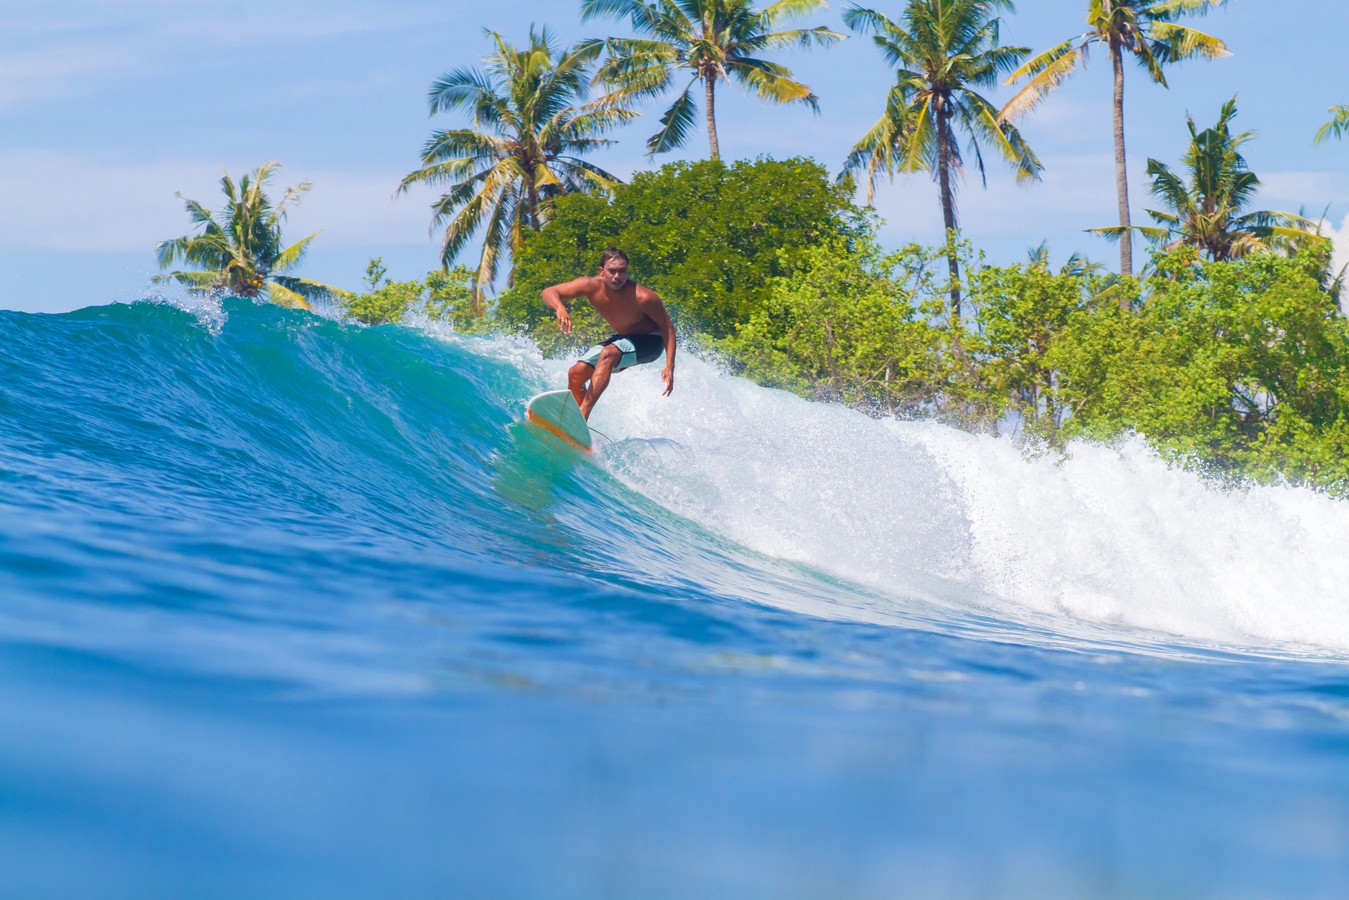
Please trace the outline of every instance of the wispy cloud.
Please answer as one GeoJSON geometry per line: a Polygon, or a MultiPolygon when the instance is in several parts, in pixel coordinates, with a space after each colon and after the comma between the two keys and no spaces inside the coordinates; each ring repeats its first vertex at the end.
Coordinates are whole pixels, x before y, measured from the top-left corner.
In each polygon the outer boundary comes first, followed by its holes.
{"type": "Polygon", "coordinates": [[[135,55],[125,48],[111,43],[86,41],[59,43],[25,52],[0,55],[0,107],[63,96],[76,92],[84,92],[96,88],[99,78],[110,73],[132,71],[141,66],[135,55]]]}
{"type": "Polygon", "coordinates": [[[1349,174],[1327,171],[1290,171],[1286,172],[1260,173],[1260,208],[1275,207],[1292,211],[1306,206],[1309,215],[1316,217],[1327,204],[1349,201],[1349,174]]]}
{"type": "MultiPolygon", "coordinates": [[[[146,163],[115,163],[62,153],[30,150],[0,153],[0,206],[24,210],[24,215],[0,217],[0,244],[78,252],[150,251],[161,241],[187,232],[190,225],[177,191],[214,209],[220,205],[220,165],[211,162],[175,160],[146,163]]],[[[277,196],[286,185],[310,179],[315,187],[291,213],[286,233],[296,238],[312,231],[323,230],[323,243],[332,246],[428,244],[429,198],[392,196],[399,174],[328,170],[305,170],[297,166],[281,169],[273,183],[277,196]]],[[[230,171],[237,178],[250,167],[231,164],[230,171]]]]}
{"type": "Polygon", "coordinates": [[[204,41],[213,44],[262,44],[291,43],[336,36],[403,29],[414,26],[444,21],[446,13],[441,9],[414,5],[410,7],[366,6],[339,9],[330,4],[303,4],[299,6],[278,7],[253,5],[231,8],[227,11],[214,11],[175,16],[160,23],[159,31],[163,36],[180,40],[204,41]]]}

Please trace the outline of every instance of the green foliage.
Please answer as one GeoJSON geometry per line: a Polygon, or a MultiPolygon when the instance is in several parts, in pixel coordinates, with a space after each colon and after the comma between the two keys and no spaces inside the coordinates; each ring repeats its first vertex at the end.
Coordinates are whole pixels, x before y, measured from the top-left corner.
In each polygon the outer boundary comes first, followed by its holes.
{"type": "Polygon", "coordinates": [[[1349,133],[1349,106],[1343,105],[1331,106],[1328,111],[1332,114],[1332,118],[1320,127],[1313,138],[1316,143],[1320,143],[1328,137],[1332,136],[1338,139],[1349,133]]]}
{"type": "MultiPolygon", "coordinates": [[[[1185,243],[1199,248],[1215,260],[1234,259],[1258,250],[1293,250],[1323,241],[1315,223],[1298,214],[1267,210],[1247,211],[1260,183],[1239,151],[1241,146],[1253,137],[1253,132],[1232,135],[1229,126],[1236,112],[1235,97],[1225,103],[1215,125],[1202,131],[1187,117],[1190,139],[1183,161],[1185,178],[1155,159],[1148,159],[1147,173],[1153,178],[1151,191],[1170,211],[1147,210],[1161,228],[1138,228],[1148,238],[1174,246],[1185,243]]],[[[1097,229],[1111,236],[1119,229],[1097,229]]]]}
{"type": "Polygon", "coordinates": [[[599,254],[607,246],[621,247],[629,254],[633,278],[657,291],[671,309],[680,330],[699,329],[714,340],[727,337],[766,303],[771,279],[788,275],[797,261],[795,253],[827,240],[848,240],[865,229],[864,216],[851,203],[848,189],[832,184],[822,166],[800,158],[779,161],[763,158],[728,165],[716,160],[672,164],[633,177],[632,183],[618,187],[611,200],[589,195],[569,195],[556,201],[554,219],[537,234],[529,236],[518,254],[514,287],[500,295],[496,313],[505,328],[528,330],[547,353],[574,342],[587,342],[607,335],[607,328],[584,303],[573,304],[574,340],[563,339],[538,295],[544,287],[598,271],[599,254]]]}
{"type": "Polygon", "coordinates": [[[712,159],[720,157],[715,120],[715,85],[721,79],[733,79],[765,101],[776,103],[802,102],[816,110],[817,99],[808,86],[795,80],[788,68],[764,58],[774,50],[790,47],[829,46],[844,37],[823,27],[783,31],[776,26],[824,6],[823,0],[791,0],[756,9],[750,0],[581,0],[582,20],[601,16],[627,19],[642,39],[610,38],[604,43],[610,53],[595,77],[611,89],[608,99],[621,104],[667,93],[677,80],[686,85],[660,119],[661,129],[647,141],[648,154],[666,152],[682,146],[695,119],[694,85],[701,80],[712,159]]]}
{"type": "Polygon", "coordinates": [[[978,362],[977,395],[986,417],[996,419],[1013,410],[1018,414],[1029,432],[1046,435],[1060,424],[1066,411],[1056,392],[1056,373],[1048,358],[1051,350],[1069,322],[1082,313],[1099,307],[1101,303],[1118,308],[1111,293],[1104,290],[1104,278],[1051,273],[1046,266],[1034,263],[1028,266],[984,267],[972,271],[970,288],[975,307],[974,323],[976,331],[966,343],[967,350],[978,362]]]}
{"type": "Polygon", "coordinates": [[[459,110],[472,114],[472,126],[433,132],[421,154],[422,167],[408,174],[399,185],[400,193],[417,184],[445,185],[447,190],[433,205],[433,227],[446,226],[441,251],[441,266],[447,269],[475,232],[485,229],[475,288],[481,303],[483,288],[495,279],[502,256],[514,254],[527,232],[534,231],[551,218],[554,199],[571,192],[610,191],[618,179],[580,157],[610,142],[598,136],[635,115],[618,103],[584,103],[589,81],[588,71],[601,49],[592,43],[559,49],[547,29],[536,30],[531,26],[528,45],[521,50],[507,43],[499,33],[488,31],[495,50],[485,59],[486,71],[462,68],[445,74],[433,84],[428,97],[431,114],[459,110]]]}
{"type": "Polygon", "coordinates": [[[1001,46],[999,10],[1012,8],[1011,0],[909,0],[898,22],[881,13],[854,5],[844,13],[844,21],[857,32],[874,33],[874,42],[888,63],[896,67],[896,82],[889,92],[884,114],[852,149],[844,164],[844,174],[866,169],[868,202],[872,198],[875,181],[880,173],[928,171],[935,173],[948,243],[951,317],[958,320],[961,315],[958,254],[954,245],[957,226],[955,195],[963,164],[957,131],[965,133],[980,178],[985,175],[981,146],[992,149],[1014,167],[1018,180],[1038,180],[1042,166],[1013,123],[999,117],[996,108],[974,88],[992,86],[1030,52],[1027,48],[1001,46]]]}
{"type": "Polygon", "coordinates": [[[280,164],[271,160],[241,178],[237,186],[227,171],[220,182],[226,202],[224,209],[214,213],[195,200],[185,200],[185,207],[199,232],[163,242],[156,248],[160,268],[168,268],[179,260],[194,268],[189,271],[176,271],[155,277],[154,281],[173,280],[196,292],[217,292],[245,298],[261,297],[280,305],[309,309],[311,300],[341,300],[347,292],[326,284],[283,274],[300,263],[317,232],[287,247],[284,243],[281,231],[288,205],[295,203],[312,187],[308,181],[285,189],[282,200],[274,206],[264,188],[280,164]]]}
{"type": "Polygon", "coordinates": [[[383,264],[382,257],[375,257],[370,260],[367,266],[365,281],[371,290],[378,288],[383,281],[387,280],[387,269],[383,264]]]}
{"type": "Polygon", "coordinates": [[[1048,361],[1059,371],[1058,399],[1073,411],[1063,426],[1062,436],[1110,437],[1132,428],[1145,435],[1155,446],[1193,458],[1208,460],[1230,470],[1266,475],[1276,472],[1328,482],[1349,476],[1349,463],[1342,454],[1349,431],[1349,391],[1344,386],[1349,360],[1349,330],[1333,299],[1321,288],[1324,254],[1309,251],[1292,258],[1260,253],[1230,262],[1200,262],[1188,247],[1158,258],[1146,301],[1136,314],[1106,308],[1091,310],[1069,322],[1048,361]]]}
{"type": "Polygon", "coordinates": [[[347,315],[367,324],[374,325],[399,322],[412,317],[421,316],[433,321],[449,322],[458,332],[486,331],[490,326],[474,296],[473,272],[462,265],[448,272],[432,271],[425,279],[402,282],[388,281],[381,259],[371,259],[367,272],[367,284],[372,288],[369,292],[344,298],[343,307],[347,315]]]}
{"type": "Polygon", "coordinates": [[[793,275],[770,279],[766,302],[720,346],[743,366],[746,377],[808,396],[841,399],[845,402],[909,413],[932,408],[948,379],[949,331],[935,325],[920,311],[925,304],[929,310],[939,287],[931,266],[936,256],[916,245],[886,256],[867,234],[851,243],[840,238],[793,253],[793,275]]]}

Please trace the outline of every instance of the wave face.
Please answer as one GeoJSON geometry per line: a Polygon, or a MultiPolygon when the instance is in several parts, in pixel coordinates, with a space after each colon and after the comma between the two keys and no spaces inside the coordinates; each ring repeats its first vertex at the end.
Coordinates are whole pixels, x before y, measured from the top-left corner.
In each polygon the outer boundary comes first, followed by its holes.
{"type": "Polygon", "coordinates": [[[1349,678],[1349,503],[1293,486],[1233,487],[1167,466],[1138,439],[1034,457],[1010,442],[921,422],[881,420],[758,387],[682,352],[674,396],[663,399],[656,365],[621,374],[594,413],[599,449],[584,461],[518,421],[527,396],[563,383],[567,360],[545,360],[525,339],[465,337],[423,326],[365,328],[232,300],[189,308],[142,301],[53,316],[0,313],[0,704],[0,842],[11,848],[9,890],[31,894],[440,893],[542,896],[941,896],[1333,893],[1349,885],[1349,678]]]}

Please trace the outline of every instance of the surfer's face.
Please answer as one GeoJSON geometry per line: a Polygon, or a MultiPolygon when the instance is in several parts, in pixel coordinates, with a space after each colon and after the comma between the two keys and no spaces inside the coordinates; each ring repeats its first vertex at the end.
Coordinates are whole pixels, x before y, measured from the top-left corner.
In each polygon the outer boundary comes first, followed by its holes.
{"type": "Polygon", "coordinates": [[[607,287],[612,290],[619,290],[628,282],[628,265],[625,261],[616,258],[608,261],[601,269],[601,274],[607,287]]]}

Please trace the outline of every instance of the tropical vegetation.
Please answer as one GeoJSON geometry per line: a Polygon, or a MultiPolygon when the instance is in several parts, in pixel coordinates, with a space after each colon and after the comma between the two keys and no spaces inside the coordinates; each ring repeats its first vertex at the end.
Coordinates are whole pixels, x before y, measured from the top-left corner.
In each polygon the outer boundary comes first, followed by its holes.
{"type": "Polygon", "coordinates": [[[422,149],[421,166],[403,178],[399,193],[419,184],[448,186],[433,206],[433,229],[444,226],[440,265],[447,269],[479,228],[484,231],[475,287],[480,304],[486,288],[497,277],[503,256],[512,256],[529,231],[538,231],[551,217],[555,199],[571,192],[610,192],[619,179],[581,157],[610,142],[598,136],[632,116],[619,102],[586,103],[590,69],[601,48],[591,41],[561,50],[548,30],[531,28],[527,45],[517,49],[496,32],[487,32],[495,48],[485,60],[486,69],[459,68],[444,75],[433,84],[428,97],[431,114],[460,110],[472,114],[472,126],[435,131],[422,149]]]}
{"type": "Polygon", "coordinates": [[[1009,85],[1026,76],[1028,83],[1007,103],[999,117],[1009,122],[1033,108],[1050,92],[1086,61],[1089,47],[1103,44],[1110,56],[1113,78],[1113,115],[1116,189],[1119,214],[1120,272],[1125,276],[1132,274],[1131,216],[1129,206],[1124,131],[1124,53],[1131,54],[1157,84],[1167,87],[1164,66],[1194,57],[1215,58],[1229,54],[1222,40],[1177,23],[1178,18],[1224,4],[1227,0],[1088,0],[1087,31],[1032,57],[1006,80],[1009,85]]]}
{"type": "Polygon", "coordinates": [[[609,52],[595,79],[609,89],[609,100],[622,105],[641,99],[667,94],[681,75],[689,80],[660,118],[660,129],[647,140],[648,155],[668,152],[683,145],[696,118],[695,86],[700,86],[711,157],[720,157],[715,100],[717,83],[734,79],[763,101],[780,104],[797,102],[817,110],[817,97],[784,66],[762,57],[767,53],[790,47],[830,46],[844,37],[823,27],[778,30],[779,25],[825,6],[824,0],[779,0],[760,10],[748,0],[580,0],[582,20],[600,17],[627,19],[639,38],[611,37],[601,43],[609,52]]]}
{"type": "Polygon", "coordinates": [[[1011,10],[1010,0],[910,0],[898,23],[876,11],[854,6],[844,13],[845,23],[858,32],[870,33],[887,62],[897,67],[895,84],[890,88],[883,116],[852,150],[843,167],[845,173],[866,169],[868,202],[872,199],[875,180],[880,173],[930,171],[937,181],[948,245],[949,285],[952,321],[961,316],[959,265],[954,245],[957,222],[955,195],[957,178],[963,165],[956,126],[969,136],[969,149],[981,178],[985,178],[981,140],[1014,166],[1018,179],[1037,179],[1042,166],[1014,125],[998,118],[998,109],[973,88],[992,86],[1030,52],[1025,48],[1000,46],[998,10],[1011,10]]]}
{"type": "MultiPolygon", "coordinates": [[[[715,93],[719,80],[738,80],[765,99],[816,104],[811,90],[766,55],[783,48],[824,46],[842,37],[822,28],[779,30],[782,21],[820,9],[819,0],[781,0],[758,10],[746,0],[582,0],[583,16],[628,19],[639,38],[592,38],[561,49],[546,30],[530,27],[528,43],[518,49],[494,31],[485,67],[453,69],[430,90],[431,111],[468,114],[469,123],[433,134],[400,191],[425,183],[443,186],[432,228],[445,228],[436,270],[409,281],[391,279],[381,259],[370,260],[363,291],[351,293],[291,275],[315,235],[287,246],[280,235],[285,213],[310,187],[292,186],[273,204],[264,188],[278,166],[269,162],[235,184],[226,172],[220,213],[187,200],[196,232],[158,245],[164,280],[301,307],[326,296],[347,320],[374,325],[435,320],[463,332],[524,333],[546,353],[567,353],[609,330],[586,304],[573,305],[574,332],[564,336],[539,298],[541,288],[596,269],[601,249],[616,244],[628,251],[633,277],[662,294],[690,345],[729,371],[807,397],[851,404],[875,414],[934,418],[974,430],[1018,433],[1041,448],[1137,433],[1182,463],[1249,477],[1304,479],[1349,495],[1349,330],[1322,227],[1299,214],[1254,208],[1260,183],[1243,155],[1255,132],[1235,130],[1236,98],[1204,129],[1188,118],[1188,142],[1177,165],[1148,159],[1153,226],[1135,228],[1128,216],[1123,147],[1122,60],[1130,53],[1159,84],[1166,66],[1185,58],[1223,55],[1222,41],[1176,23],[1223,0],[1089,0],[1088,32],[1033,57],[1026,48],[1003,46],[999,33],[1010,0],[905,0],[895,18],[855,5],[843,14],[849,28],[872,37],[893,72],[881,118],[856,141],[836,175],[811,158],[721,160],[717,143],[715,93]],[[1093,230],[1123,242],[1118,273],[1074,252],[1056,269],[1044,243],[1019,263],[993,266],[960,233],[956,197],[966,167],[985,177],[984,155],[1002,156],[1021,179],[1035,180],[1042,166],[1013,122],[1070,75],[1096,44],[1108,48],[1114,72],[1118,225],[1093,230]],[[582,157],[607,145],[608,130],[635,117],[635,105],[673,88],[688,78],[646,149],[659,153],[680,145],[694,124],[699,86],[713,158],[635,172],[625,183],[582,157]],[[880,180],[922,171],[936,181],[946,233],[937,246],[884,247],[873,204],[880,180]],[[999,111],[986,93],[1004,80],[1029,82],[999,111]],[[1128,240],[1136,232],[1150,240],[1149,259],[1135,278],[1128,240]],[[455,262],[475,239],[484,244],[475,269],[455,262]]],[[[1349,107],[1334,106],[1316,141],[1349,133],[1349,107]]]]}
{"type": "Polygon", "coordinates": [[[283,306],[310,309],[312,301],[336,299],[344,294],[341,289],[319,282],[284,274],[299,265],[318,231],[286,247],[281,234],[288,206],[296,203],[312,187],[309,181],[285,188],[281,201],[274,204],[264,189],[281,164],[271,160],[241,178],[237,185],[227,170],[219,183],[225,198],[224,208],[214,212],[197,201],[185,198],[185,206],[197,231],[191,234],[159,243],[156,256],[162,270],[180,262],[192,268],[155,276],[157,281],[174,280],[194,292],[211,292],[246,298],[261,298],[283,306]]]}
{"type": "MultiPolygon", "coordinates": [[[[1258,250],[1291,249],[1325,240],[1317,232],[1317,224],[1298,214],[1266,210],[1246,211],[1260,183],[1238,149],[1255,135],[1251,131],[1233,135],[1229,126],[1237,111],[1235,97],[1225,103],[1214,126],[1198,131],[1192,118],[1186,117],[1191,140],[1184,156],[1185,178],[1174,172],[1165,164],[1149,158],[1147,170],[1152,179],[1151,191],[1170,211],[1146,210],[1161,227],[1137,229],[1150,239],[1173,247],[1185,244],[1195,247],[1215,261],[1239,258],[1258,250]]],[[[1120,228],[1097,229],[1111,235],[1123,234],[1120,228]]]]}
{"type": "Polygon", "coordinates": [[[473,286],[473,273],[462,265],[450,270],[433,270],[422,279],[396,282],[390,278],[381,258],[372,258],[367,267],[366,278],[367,292],[346,295],[340,304],[344,313],[351,318],[369,325],[391,324],[418,318],[449,323],[458,331],[474,331],[487,321],[473,286]]]}
{"type": "Polygon", "coordinates": [[[1332,106],[1329,111],[1333,117],[1319,128],[1314,139],[1317,144],[1329,137],[1342,138],[1349,130],[1349,105],[1332,106]]]}
{"type": "MultiPolygon", "coordinates": [[[[864,230],[865,214],[853,206],[848,189],[832,182],[823,166],[805,159],[763,159],[726,164],[718,160],[668,164],[653,172],[638,173],[609,199],[576,194],[559,199],[554,220],[538,234],[530,235],[520,251],[516,283],[498,298],[497,313],[507,329],[527,328],[546,350],[564,343],[551,313],[538,301],[541,288],[597,270],[600,251],[613,244],[627,250],[633,278],[657,291],[682,322],[714,342],[726,338],[764,303],[768,281],[789,274],[796,251],[835,237],[846,241],[864,230]]],[[[573,310],[574,341],[607,336],[604,324],[583,303],[573,310]]]]}

